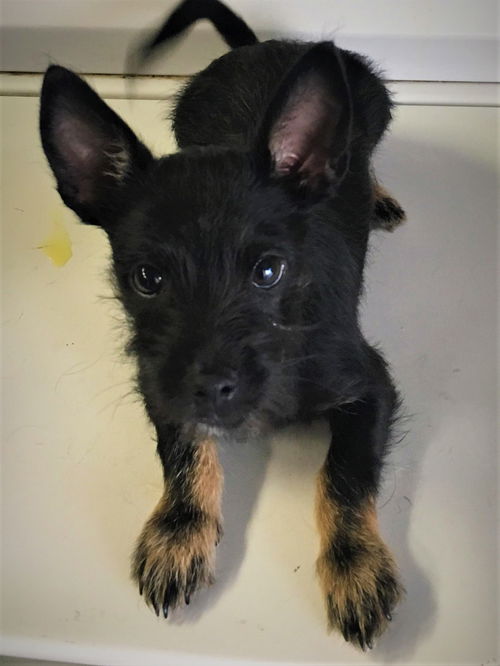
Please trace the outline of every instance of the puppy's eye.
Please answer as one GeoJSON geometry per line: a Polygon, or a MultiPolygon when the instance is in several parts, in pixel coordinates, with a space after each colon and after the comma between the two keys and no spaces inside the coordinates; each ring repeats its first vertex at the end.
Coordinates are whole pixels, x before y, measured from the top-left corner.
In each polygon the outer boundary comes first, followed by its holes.
{"type": "Polygon", "coordinates": [[[275,286],[282,278],[286,269],[286,262],[283,257],[276,255],[266,255],[258,260],[253,269],[252,278],[253,285],[259,288],[269,289],[275,286]]]}
{"type": "Polygon", "coordinates": [[[148,297],[155,296],[161,290],[163,281],[163,275],[161,271],[155,267],[150,265],[138,265],[133,271],[131,275],[131,282],[133,287],[140,295],[148,297]]]}

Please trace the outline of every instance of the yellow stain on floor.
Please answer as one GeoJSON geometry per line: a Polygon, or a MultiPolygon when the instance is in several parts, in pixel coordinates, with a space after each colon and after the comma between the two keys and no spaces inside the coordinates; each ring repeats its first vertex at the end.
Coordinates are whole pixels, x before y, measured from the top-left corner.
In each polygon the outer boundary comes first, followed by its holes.
{"type": "Polygon", "coordinates": [[[65,227],[63,219],[63,211],[57,210],[52,216],[52,231],[38,247],[45,255],[49,257],[55,266],[60,267],[64,266],[72,257],[72,246],[71,239],[65,227]]]}

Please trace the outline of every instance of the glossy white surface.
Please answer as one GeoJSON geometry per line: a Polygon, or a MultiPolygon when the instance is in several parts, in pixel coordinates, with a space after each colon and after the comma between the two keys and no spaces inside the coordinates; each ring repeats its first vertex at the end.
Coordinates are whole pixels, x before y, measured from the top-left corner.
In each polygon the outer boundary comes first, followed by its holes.
{"type": "MultiPolygon", "coordinates": [[[[137,533],[161,492],[161,477],[150,430],[130,385],[131,370],[119,352],[125,339],[117,304],[106,299],[107,244],[101,231],[77,224],[59,201],[37,139],[36,98],[2,98],[3,341],[3,532],[2,551],[3,651],[9,654],[105,664],[233,664],[251,662],[282,664],[493,664],[498,657],[498,481],[496,328],[497,324],[498,217],[497,110],[487,108],[399,107],[394,127],[379,156],[379,176],[407,208],[409,222],[393,234],[376,233],[370,255],[363,320],[368,337],[382,346],[398,380],[409,417],[400,424],[407,437],[393,450],[380,501],[381,530],[396,554],[408,593],[389,631],[371,654],[361,654],[325,631],[323,605],[313,571],[317,542],[312,512],[315,474],[326,452],[327,434],[323,427],[286,431],[271,441],[224,449],[226,534],[219,550],[217,584],[194,598],[190,607],[165,623],[146,609],[129,579],[128,560],[137,533]],[[73,257],[64,268],[55,268],[38,249],[57,215],[62,215],[73,242],[73,257]]],[[[111,102],[156,149],[169,149],[163,106],[155,101],[111,102]]]]}

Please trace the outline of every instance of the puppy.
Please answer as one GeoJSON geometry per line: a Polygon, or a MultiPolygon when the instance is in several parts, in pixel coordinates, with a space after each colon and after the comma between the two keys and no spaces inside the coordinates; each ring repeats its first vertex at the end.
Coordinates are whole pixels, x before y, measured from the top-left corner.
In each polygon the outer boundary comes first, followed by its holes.
{"type": "Polygon", "coordinates": [[[405,216],[399,205],[375,182],[370,160],[391,119],[391,97],[371,64],[362,56],[336,48],[332,42],[310,43],[275,41],[259,43],[247,25],[217,0],[183,2],[142,52],[143,57],[206,13],[234,49],[191,79],[180,95],[172,120],[180,151],[156,160],[131,130],[80,77],[62,67],[52,66],[46,72],[41,95],[40,126],[42,143],[63,201],[86,223],[103,227],[110,241],[116,289],[131,322],[130,350],[137,358],[139,388],[149,417],[155,426],[165,485],[163,495],[139,538],[133,558],[132,573],[147,603],[167,617],[169,609],[188,602],[195,590],[213,582],[215,550],[222,533],[221,498],[223,475],[217,456],[217,440],[223,436],[235,440],[295,422],[322,417],[331,425],[331,446],[318,478],[316,511],[321,547],[316,567],[324,594],[329,626],[338,629],[347,641],[365,649],[383,632],[402,593],[394,561],[378,532],[375,500],[398,398],[383,357],[364,338],[357,318],[369,232],[373,226],[391,228],[405,216]]]}

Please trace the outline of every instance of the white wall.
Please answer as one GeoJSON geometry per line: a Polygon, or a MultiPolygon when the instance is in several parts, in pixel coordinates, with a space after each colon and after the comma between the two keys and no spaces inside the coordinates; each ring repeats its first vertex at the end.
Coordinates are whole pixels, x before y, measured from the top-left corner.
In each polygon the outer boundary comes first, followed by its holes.
{"type": "MultiPolygon", "coordinates": [[[[334,36],[340,45],[368,54],[381,65],[391,80],[472,81],[492,82],[498,80],[498,4],[496,0],[352,0],[267,0],[231,0],[230,5],[245,18],[262,39],[285,36],[315,40],[334,36]]],[[[176,3],[171,0],[4,0],[2,7],[2,71],[42,71],[50,61],[57,61],[87,73],[123,73],[127,47],[146,29],[157,26],[176,3]]],[[[227,49],[208,24],[201,24],[183,45],[161,60],[154,71],[158,73],[183,74],[195,72],[227,49]]]]}

